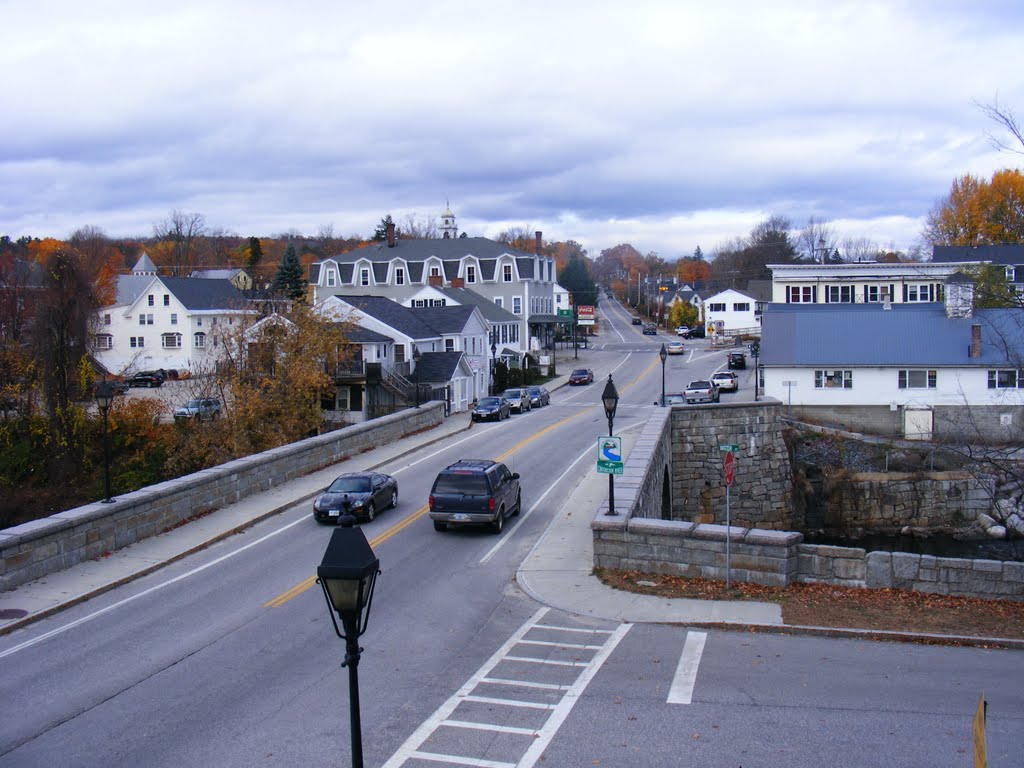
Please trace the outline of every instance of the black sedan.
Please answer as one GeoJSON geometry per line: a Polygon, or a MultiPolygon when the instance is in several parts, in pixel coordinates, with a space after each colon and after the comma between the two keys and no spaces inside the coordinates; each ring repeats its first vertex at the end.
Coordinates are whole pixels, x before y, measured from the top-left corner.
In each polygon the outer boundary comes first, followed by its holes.
{"type": "Polygon", "coordinates": [[[511,416],[511,405],[508,400],[500,396],[488,396],[480,399],[472,412],[471,417],[473,421],[495,420],[500,421],[511,416]]]}
{"type": "Polygon", "coordinates": [[[369,472],[367,473],[349,473],[338,476],[332,483],[314,502],[313,507],[314,518],[319,522],[336,522],[348,511],[358,519],[372,521],[379,510],[398,506],[398,487],[396,478],[383,473],[369,472]]]}
{"type": "Polygon", "coordinates": [[[550,393],[545,387],[533,385],[535,386],[526,386],[531,399],[531,407],[535,408],[544,406],[549,404],[550,400],[550,393]]]}
{"type": "Polygon", "coordinates": [[[657,327],[652,324],[650,324],[643,327],[642,332],[643,335],[657,335],[657,327]]]}

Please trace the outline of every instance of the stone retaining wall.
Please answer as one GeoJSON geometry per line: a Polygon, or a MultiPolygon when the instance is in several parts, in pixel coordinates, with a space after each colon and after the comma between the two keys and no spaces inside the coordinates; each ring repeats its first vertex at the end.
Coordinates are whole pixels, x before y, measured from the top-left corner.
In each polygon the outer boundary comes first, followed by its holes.
{"type": "Polygon", "coordinates": [[[887,552],[867,552],[863,549],[804,544],[801,533],[751,529],[685,522],[607,517],[605,504],[598,512],[592,524],[595,567],[720,580],[726,580],[726,532],[730,533],[731,580],[774,586],[788,586],[795,582],[832,584],[837,586],[879,589],[891,588],[957,596],[1024,601],[1024,563],[887,552]]]}
{"type": "Polygon", "coordinates": [[[6,590],[107,553],[162,532],[198,514],[213,511],[396,439],[435,427],[444,421],[444,403],[430,402],[417,409],[410,409],[321,435],[118,496],[112,504],[97,502],[0,531],[0,590],[6,590]]]}

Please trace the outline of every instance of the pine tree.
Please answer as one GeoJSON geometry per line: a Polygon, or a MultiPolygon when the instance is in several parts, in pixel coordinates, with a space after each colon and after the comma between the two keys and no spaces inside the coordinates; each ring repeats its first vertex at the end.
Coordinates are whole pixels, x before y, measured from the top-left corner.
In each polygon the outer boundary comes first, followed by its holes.
{"type": "Polygon", "coordinates": [[[390,214],[383,218],[378,226],[377,226],[371,239],[372,241],[379,242],[384,241],[387,237],[387,233],[389,225],[393,225],[394,223],[390,214]]]}
{"type": "Polygon", "coordinates": [[[247,266],[252,269],[258,268],[263,257],[262,247],[259,238],[253,235],[249,240],[249,255],[247,263],[247,266]]]}
{"type": "Polygon", "coordinates": [[[290,299],[299,301],[305,294],[306,286],[302,268],[295,251],[294,245],[290,243],[286,248],[274,279],[274,289],[282,293],[290,299]]]}

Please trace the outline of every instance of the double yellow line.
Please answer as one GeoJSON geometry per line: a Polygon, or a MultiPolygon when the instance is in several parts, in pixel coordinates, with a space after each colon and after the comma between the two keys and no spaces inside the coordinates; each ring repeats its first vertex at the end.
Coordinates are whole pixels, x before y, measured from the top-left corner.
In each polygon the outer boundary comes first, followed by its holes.
{"type": "MultiPolygon", "coordinates": [[[[430,510],[425,504],[414,513],[406,517],[371,540],[369,544],[374,549],[424,516],[430,510]]],[[[535,440],[548,433],[560,428],[586,413],[589,409],[585,409],[537,432],[513,446],[499,456],[495,461],[502,461],[535,440]]],[[[316,576],[313,575],[264,604],[263,608],[278,608],[304,592],[316,583],[316,576]]],[[[632,381],[624,387],[623,391],[633,386],[645,375],[657,366],[661,362],[656,358],[654,362],[643,371],[632,381]]]]}

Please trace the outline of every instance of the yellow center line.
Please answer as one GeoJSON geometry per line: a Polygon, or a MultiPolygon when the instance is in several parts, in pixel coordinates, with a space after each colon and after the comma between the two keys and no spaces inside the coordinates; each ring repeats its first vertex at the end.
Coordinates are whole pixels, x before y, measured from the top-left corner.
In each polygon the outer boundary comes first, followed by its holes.
{"type": "MultiPolygon", "coordinates": [[[[495,461],[502,461],[517,451],[544,435],[555,430],[580,417],[596,406],[590,406],[535,433],[518,443],[500,455],[495,461]]],[[[415,512],[409,515],[374,538],[368,543],[374,549],[424,516],[429,510],[428,506],[424,505],[415,512]]],[[[313,575],[264,604],[263,608],[274,608],[279,607],[301,594],[315,584],[317,576],[313,575]]],[[[657,359],[631,382],[623,387],[623,392],[633,386],[661,362],[657,359]]]]}

